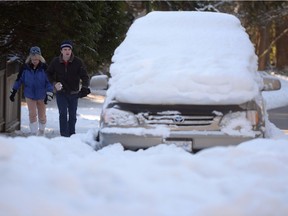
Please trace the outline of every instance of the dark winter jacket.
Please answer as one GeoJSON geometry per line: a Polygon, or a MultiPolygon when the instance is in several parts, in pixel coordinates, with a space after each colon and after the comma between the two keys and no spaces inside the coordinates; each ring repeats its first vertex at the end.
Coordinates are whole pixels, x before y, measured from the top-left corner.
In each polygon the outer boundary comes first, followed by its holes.
{"type": "Polygon", "coordinates": [[[70,59],[65,65],[61,54],[59,57],[55,57],[50,64],[47,70],[47,75],[51,83],[55,84],[57,82],[61,82],[61,83],[63,87],[62,91],[69,93],[78,93],[79,90],[80,80],[82,81],[82,86],[88,88],[89,84],[89,77],[87,74],[86,68],[82,60],[79,58],[73,55],[73,52],[70,59]]]}
{"type": "Polygon", "coordinates": [[[36,100],[44,100],[47,92],[53,92],[53,87],[51,83],[49,81],[45,71],[47,69],[47,65],[44,63],[40,62],[35,70],[34,68],[33,70],[33,65],[25,64],[24,64],[19,73],[15,82],[14,81],[13,89],[17,90],[20,88],[23,83],[24,85],[24,96],[31,99],[36,100]]]}

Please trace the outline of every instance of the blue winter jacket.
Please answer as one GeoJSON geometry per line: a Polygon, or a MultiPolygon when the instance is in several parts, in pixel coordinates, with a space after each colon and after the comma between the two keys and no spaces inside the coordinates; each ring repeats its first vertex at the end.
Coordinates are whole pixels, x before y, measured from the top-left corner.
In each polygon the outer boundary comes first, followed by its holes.
{"type": "Polygon", "coordinates": [[[24,87],[24,96],[31,99],[36,100],[44,100],[47,92],[53,92],[53,87],[51,83],[49,81],[46,74],[47,65],[44,63],[40,62],[35,70],[33,68],[31,64],[31,66],[28,64],[24,64],[18,75],[18,76],[13,86],[13,89],[18,90],[21,86],[23,83],[24,87]]]}

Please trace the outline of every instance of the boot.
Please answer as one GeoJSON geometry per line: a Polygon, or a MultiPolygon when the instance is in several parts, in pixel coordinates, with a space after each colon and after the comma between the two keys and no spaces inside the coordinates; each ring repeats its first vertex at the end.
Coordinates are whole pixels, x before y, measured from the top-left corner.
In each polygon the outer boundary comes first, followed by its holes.
{"type": "Polygon", "coordinates": [[[37,135],[38,126],[37,122],[32,122],[34,123],[30,123],[29,125],[31,133],[31,135],[37,135]]]}
{"type": "Polygon", "coordinates": [[[45,130],[46,124],[43,124],[39,122],[39,127],[38,136],[43,136],[45,132],[45,130]]]}

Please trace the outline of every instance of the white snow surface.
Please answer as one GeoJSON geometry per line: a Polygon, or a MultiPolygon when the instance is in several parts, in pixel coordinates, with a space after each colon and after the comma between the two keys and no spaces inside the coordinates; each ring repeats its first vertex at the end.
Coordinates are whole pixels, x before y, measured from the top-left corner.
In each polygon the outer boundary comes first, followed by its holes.
{"type": "MultiPolygon", "coordinates": [[[[0,216],[116,216],[176,216],[223,216],[227,215],[240,216],[271,215],[284,216],[288,215],[288,137],[272,123],[268,122],[268,129],[272,135],[270,139],[257,139],[242,143],[238,146],[216,147],[201,151],[196,154],[189,153],[173,145],[161,145],[137,152],[125,151],[118,142],[95,152],[95,137],[97,133],[100,113],[104,98],[93,92],[89,97],[79,100],[79,104],[76,128],[76,134],[69,138],[59,136],[58,119],[58,111],[54,100],[47,105],[47,121],[46,137],[21,137],[22,133],[28,133],[28,109],[24,102],[21,108],[21,130],[18,137],[11,137],[1,134],[0,139],[0,216]]],[[[288,90],[287,77],[280,77],[283,89],[273,92],[264,92],[264,97],[269,109],[288,105],[288,90]]],[[[214,82],[220,83],[223,78],[218,72],[219,76],[214,75],[214,82]]],[[[211,80],[202,79],[205,87],[211,80]]],[[[175,79],[168,75],[165,79],[175,79]]],[[[156,95],[150,94],[151,99],[156,95]]],[[[233,21],[232,26],[238,21],[233,21]]],[[[199,55],[198,60],[202,61],[199,55]]],[[[250,74],[249,69],[246,74],[250,74]]],[[[143,79],[149,77],[145,75],[143,79]]]]}
{"type": "Polygon", "coordinates": [[[254,47],[240,22],[235,16],[227,14],[210,12],[183,12],[152,12],[147,15],[136,20],[130,28],[124,41],[116,50],[112,59],[113,63],[109,69],[112,76],[107,96],[122,102],[160,104],[188,104],[192,102],[196,104],[238,104],[246,102],[254,98],[263,84],[257,72],[257,58],[254,47]]]}
{"type": "MultiPolygon", "coordinates": [[[[191,154],[173,145],[161,145],[137,152],[125,151],[121,145],[117,143],[97,151],[92,146],[96,145],[95,138],[98,128],[99,117],[103,101],[99,96],[92,94],[87,98],[79,100],[77,127],[77,134],[69,138],[59,137],[58,116],[58,111],[54,100],[47,105],[47,136],[53,138],[37,137],[12,137],[0,136],[0,215],[7,216],[92,216],[96,215],[107,216],[121,215],[137,216],[172,216],[176,215],[217,216],[229,215],[250,216],[258,215],[265,216],[276,215],[283,216],[288,214],[288,174],[288,137],[271,122],[269,127],[273,136],[269,139],[256,139],[252,141],[242,143],[238,146],[216,147],[201,151],[196,154],[191,154]]],[[[268,107],[274,108],[287,105],[288,90],[287,79],[281,78],[283,89],[273,92],[265,92],[265,97],[268,107]]],[[[22,117],[21,133],[28,133],[28,108],[24,103],[21,109],[22,117]]]]}

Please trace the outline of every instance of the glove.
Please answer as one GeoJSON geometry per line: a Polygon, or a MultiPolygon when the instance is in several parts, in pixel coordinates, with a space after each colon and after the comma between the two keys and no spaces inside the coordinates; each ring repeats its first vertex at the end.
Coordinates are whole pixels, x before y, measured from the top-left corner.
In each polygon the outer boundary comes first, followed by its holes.
{"type": "Polygon", "coordinates": [[[88,87],[82,87],[78,94],[78,97],[81,98],[85,97],[92,92],[90,90],[88,87]]]}
{"type": "Polygon", "coordinates": [[[61,82],[57,82],[55,85],[56,90],[59,91],[61,90],[63,86],[62,86],[61,82]]]}
{"type": "Polygon", "coordinates": [[[15,96],[17,92],[17,90],[13,89],[9,92],[11,93],[9,99],[10,97],[10,101],[14,102],[15,100],[15,96]]]}
{"type": "Polygon", "coordinates": [[[46,96],[44,100],[44,104],[47,104],[47,102],[52,100],[53,98],[53,93],[52,92],[48,92],[47,91],[46,96]]]}

